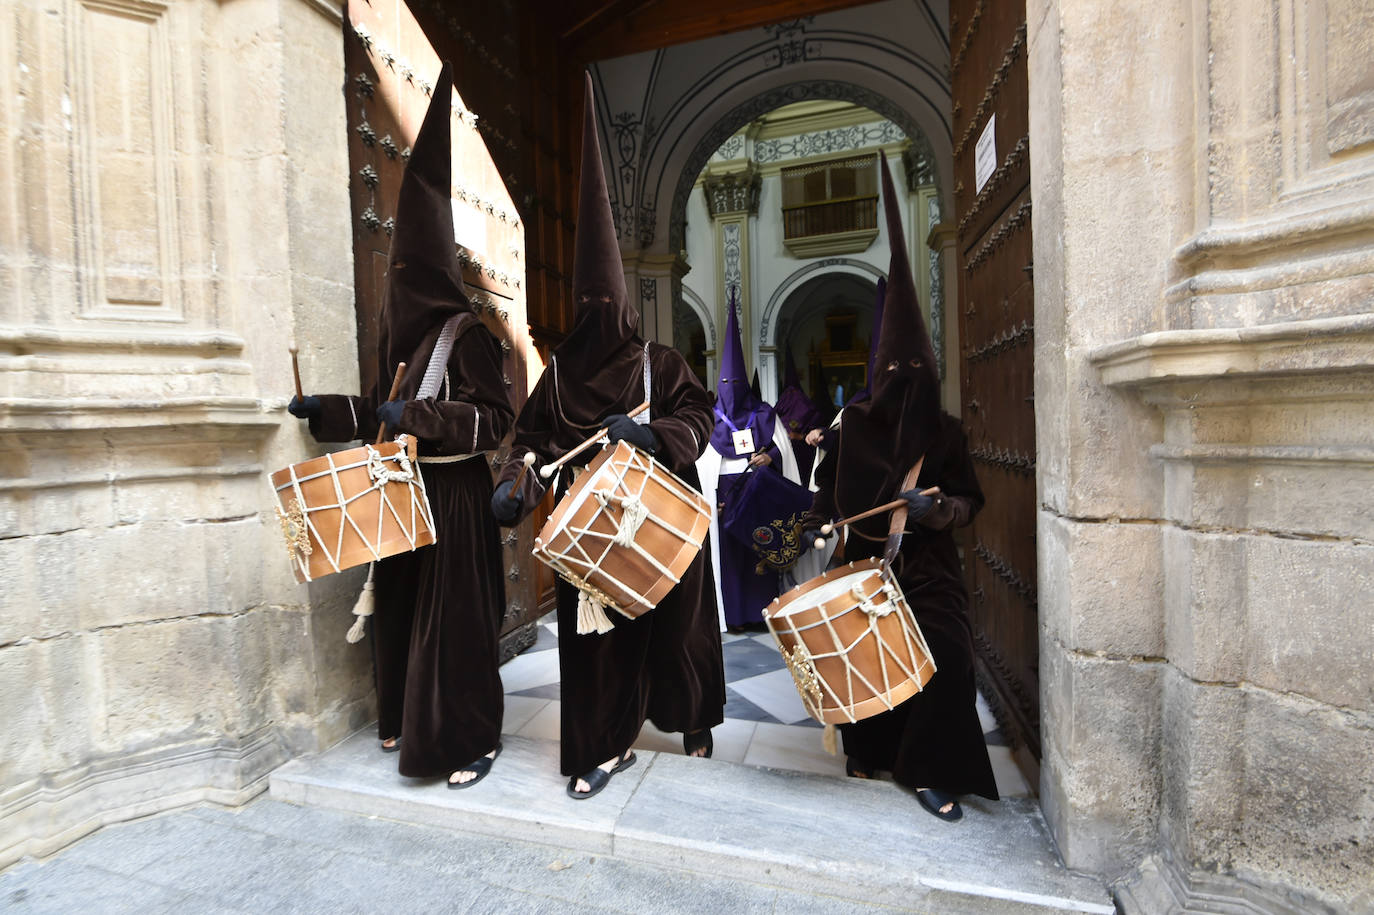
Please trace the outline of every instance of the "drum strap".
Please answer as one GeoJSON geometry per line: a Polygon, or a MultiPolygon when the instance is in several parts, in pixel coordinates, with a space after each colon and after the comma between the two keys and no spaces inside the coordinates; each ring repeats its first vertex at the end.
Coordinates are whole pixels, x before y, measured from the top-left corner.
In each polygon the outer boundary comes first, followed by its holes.
{"type": "MultiPolygon", "coordinates": [[[[885,569],[889,568],[899,552],[910,508],[904,503],[892,512],[890,518],[889,530],[883,562],[885,569]]],[[[915,489],[923,464],[925,455],[922,455],[907,473],[898,493],[915,489]]]]}
{"type": "MultiPolygon", "coordinates": [[[[649,351],[649,344],[646,340],[643,348],[642,361],[644,401],[652,403],[652,380],[649,351]]],[[[651,422],[652,406],[635,416],[634,420],[637,424],[646,425],[651,422]]]]}
{"type": "Polygon", "coordinates": [[[430,358],[416,397],[420,400],[433,398],[444,378],[448,362],[457,334],[459,323],[466,313],[459,313],[448,318],[441,329],[430,358]]]}

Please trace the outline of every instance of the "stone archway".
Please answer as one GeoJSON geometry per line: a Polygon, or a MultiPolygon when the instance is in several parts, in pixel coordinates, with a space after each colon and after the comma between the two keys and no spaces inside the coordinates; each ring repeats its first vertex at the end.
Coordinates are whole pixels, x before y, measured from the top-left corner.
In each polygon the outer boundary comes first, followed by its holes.
{"type": "MultiPolygon", "coordinates": [[[[863,351],[864,358],[857,360],[858,371],[844,370],[861,377],[874,330],[872,323],[876,293],[876,282],[883,274],[860,261],[799,270],[777,290],[768,307],[768,337],[762,342],[766,361],[760,371],[765,396],[776,396],[787,352],[790,347],[805,387],[814,396],[822,379],[820,366],[811,364],[810,356],[825,349],[827,341],[827,320],[839,314],[854,314],[852,349],[863,351]]],[[[845,384],[852,389],[862,386],[864,379],[859,377],[857,385],[845,384]]]]}

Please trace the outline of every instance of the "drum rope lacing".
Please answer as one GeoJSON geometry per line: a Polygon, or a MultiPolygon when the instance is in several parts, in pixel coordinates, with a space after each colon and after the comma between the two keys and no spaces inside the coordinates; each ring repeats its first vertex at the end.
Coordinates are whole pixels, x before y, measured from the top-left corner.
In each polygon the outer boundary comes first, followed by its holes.
{"type": "MultiPolygon", "coordinates": [[[[294,497],[286,504],[297,503],[303,507],[304,523],[334,573],[341,570],[339,559],[347,531],[351,529],[376,560],[382,558],[378,546],[381,542],[385,515],[390,514],[413,551],[421,532],[419,521],[424,520],[428,530],[434,529],[423,480],[408,459],[402,437],[397,437],[401,445],[395,457],[383,456],[371,446],[366,446],[367,460],[346,464],[335,464],[335,454],[324,455],[329,469],[304,477],[297,476],[295,466],[291,467],[291,479],[277,490],[289,489],[294,497]],[[352,503],[374,493],[380,497],[374,539],[370,539],[347,509],[352,503]],[[310,504],[301,490],[301,484],[328,475],[336,501],[326,504],[310,504]],[[339,473],[365,466],[374,485],[348,496],[344,494],[339,478],[339,473]],[[341,519],[332,551],[312,517],[320,512],[341,512],[341,519]],[[384,483],[388,481],[411,484],[403,487],[408,510],[406,518],[388,494],[384,483]],[[387,470],[385,464],[392,461],[402,465],[402,470],[387,470]]],[[[306,575],[306,580],[312,580],[308,560],[288,544],[291,558],[306,575]]]]}
{"type": "Polygon", "coordinates": [[[406,435],[399,435],[395,441],[401,446],[394,458],[399,470],[389,470],[386,466],[386,461],[372,445],[366,445],[368,456],[367,460],[369,476],[373,481],[373,489],[379,489],[390,482],[411,483],[414,479],[414,471],[406,450],[406,435]]]}
{"type": "Polygon", "coordinates": [[[540,557],[579,591],[577,634],[604,633],[615,627],[604,611],[608,606],[628,618],[634,618],[604,589],[588,582],[593,575],[599,576],[607,586],[628,595],[633,603],[648,604],[644,597],[602,565],[614,546],[630,550],[650,565],[664,578],[676,585],[680,580],[669,567],[634,540],[645,521],[651,521],[684,543],[696,542],[690,532],[683,531],[652,513],[643,501],[644,491],[652,478],[672,496],[685,503],[694,504],[694,492],[666,471],[656,475],[654,462],[631,448],[631,459],[624,464],[613,464],[607,484],[591,493],[601,509],[583,525],[568,524],[569,551],[561,554],[546,547],[540,557]],[[603,515],[614,529],[613,535],[593,528],[595,524],[603,515]],[[631,471],[642,475],[638,487],[633,489],[627,477],[631,471]],[[593,556],[589,549],[595,542],[604,545],[598,555],[593,556]],[[621,516],[618,520],[611,510],[612,506],[621,508],[621,516]]]}
{"type": "Polygon", "coordinates": [[[855,603],[833,615],[823,614],[818,622],[797,626],[787,617],[766,616],[807,710],[817,721],[823,721],[822,712],[839,711],[852,723],[859,720],[853,709],[856,679],[888,710],[894,707],[890,697],[894,685],[894,674],[916,681],[918,692],[922,686],[919,674],[925,668],[936,669],[933,656],[901,593],[886,574],[876,569],[846,590],[855,603]],[[878,647],[877,656],[881,684],[876,683],[850,660],[849,654],[865,639],[875,639],[878,647]],[[858,609],[867,615],[867,625],[861,634],[847,643],[835,627],[833,619],[858,609]],[[899,628],[902,652],[887,644],[877,628],[879,619],[899,612],[903,623],[899,628]],[[837,659],[844,663],[843,697],[838,687],[819,675],[816,663],[828,659],[837,659]],[[833,650],[816,652],[802,639],[801,632],[824,628],[833,650]],[[874,575],[880,576],[881,586],[870,595],[867,588],[874,575]],[[794,643],[792,650],[788,651],[781,635],[790,635],[794,643]],[[915,670],[903,657],[918,659],[915,670]],[[821,698],[828,699],[834,708],[826,708],[821,698]],[[881,605],[875,600],[881,593],[886,599],[881,605]]]}

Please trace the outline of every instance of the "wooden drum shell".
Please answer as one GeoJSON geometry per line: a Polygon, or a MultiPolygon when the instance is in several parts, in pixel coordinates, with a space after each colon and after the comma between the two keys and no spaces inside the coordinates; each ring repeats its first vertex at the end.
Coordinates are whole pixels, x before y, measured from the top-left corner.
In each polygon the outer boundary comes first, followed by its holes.
{"type": "Polygon", "coordinates": [[[791,660],[789,665],[808,713],[824,724],[852,723],[889,710],[919,693],[936,670],[932,655],[897,584],[892,585],[898,605],[891,614],[870,618],[848,588],[836,584],[846,579],[862,585],[863,592],[874,606],[881,607],[892,599],[883,587],[882,565],[879,559],[866,559],[832,569],[784,593],[763,610],[764,617],[786,660],[804,647],[812,670],[823,686],[819,699],[808,695],[791,660]],[[836,593],[822,601],[817,593],[827,589],[836,593]],[[847,676],[851,667],[868,680],[847,676]]]}
{"type": "Polygon", "coordinates": [[[655,607],[679,581],[700,550],[709,529],[709,507],[703,496],[652,458],[622,441],[603,451],[570,486],[535,539],[533,554],[575,586],[580,578],[611,600],[607,605],[632,619],[655,607]],[[636,549],[613,543],[620,517],[610,506],[603,507],[593,494],[598,491],[616,494],[637,493],[650,514],[637,530],[633,543],[657,559],[667,572],[645,559],[636,549]],[[619,483],[622,468],[624,485],[619,483]]]}
{"type": "Polygon", "coordinates": [[[400,443],[393,441],[371,446],[364,446],[303,461],[272,474],[270,479],[282,512],[290,516],[299,493],[311,548],[308,557],[290,548],[293,572],[299,582],[311,581],[331,573],[435,543],[432,517],[418,463],[412,463],[414,482],[393,481],[375,488],[368,467],[368,447],[376,451],[388,469],[399,469],[395,457],[403,450],[400,443]],[[340,507],[340,491],[347,503],[340,507]]]}

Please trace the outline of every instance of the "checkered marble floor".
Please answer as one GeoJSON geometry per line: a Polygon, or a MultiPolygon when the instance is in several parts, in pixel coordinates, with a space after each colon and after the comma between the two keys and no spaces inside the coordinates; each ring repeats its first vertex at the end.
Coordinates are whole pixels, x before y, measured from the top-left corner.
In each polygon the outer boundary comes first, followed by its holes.
{"type": "MultiPolygon", "coordinates": [[[[822,747],[822,727],[807,716],[772,636],[765,634],[722,634],[727,687],[724,723],[713,730],[714,757],[747,764],[840,776],[844,776],[844,755],[829,756],[822,747]]],[[[500,668],[506,692],[505,733],[556,740],[559,735],[560,700],[556,626],[548,616],[540,622],[536,644],[500,668]]],[[[979,696],[978,707],[1000,793],[1004,796],[1026,796],[1033,793],[1014,761],[984,699],[979,696]]],[[[682,753],[681,735],[663,733],[647,722],[634,746],[639,749],[682,753]]]]}

